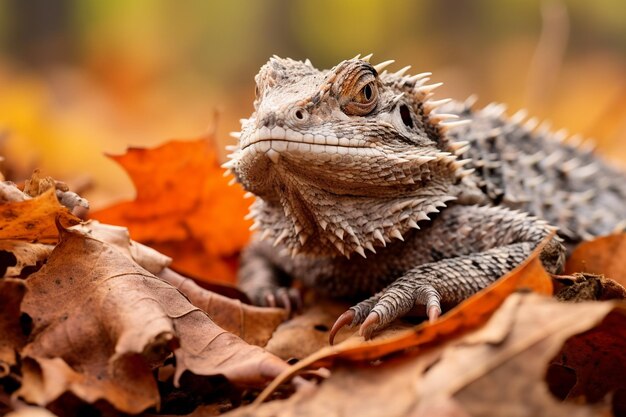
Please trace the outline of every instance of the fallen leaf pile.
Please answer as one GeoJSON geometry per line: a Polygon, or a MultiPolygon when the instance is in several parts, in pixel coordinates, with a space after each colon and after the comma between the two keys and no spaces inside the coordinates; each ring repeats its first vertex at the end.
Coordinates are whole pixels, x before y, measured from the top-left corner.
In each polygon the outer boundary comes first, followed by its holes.
{"type": "Polygon", "coordinates": [[[0,385],[3,394],[0,399],[11,398],[3,405],[19,408],[24,404],[40,405],[62,415],[72,415],[80,410],[79,404],[133,414],[169,406],[162,398],[164,393],[178,391],[178,400],[187,395],[192,403],[207,395],[227,402],[231,393],[227,390],[216,393],[213,386],[261,387],[287,367],[286,363],[258,346],[246,342],[235,334],[262,345],[285,316],[281,309],[264,309],[257,314],[256,309],[196,287],[169,269],[170,258],[130,239],[127,229],[91,221],[67,228],[79,220],[56,200],[54,191],[32,198],[9,183],[4,183],[12,191],[3,197],[20,196],[19,200],[3,204],[0,226],[7,240],[2,242],[2,267],[5,272],[0,281],[0,385]],[[191,381],[204,384],[205,390],[196,389],[192,396],[183,389],[191,381]],[[55,238],[56,244],[34,243],[55,238]],[[250,317],[245,323],[235,320],[239,316],[250,317]],[[175,286],[189,292],[189,298],[175,286]],[[195,300],[202,308],[191,303],[190,298],[195,300]],[[218,323],[224,324],[230,331],[224,330],[218,323]]]}
{"type": "Polygon", "coordinates": [[[212,284],[233,284],[236,255],[247,242],[246,203],[239,188],[227,187],[209,140],[203,138],[189,141],[174,141],[153,149],[134,149],[115,159],[128,170],[137,188],[137,198],[91,214],[93,220],[83,221],[72,212],[85,204],[56,182],[37,173],[20,188],[9,182],[0,183],[0,358],[0,415],[131,415],[248,416],[345,415],[372,416],[626,416],[626,324],[625,283],[626,235],[615,235],[584,243],[570,256],[564,276],[550,276],[539,262],[540,247],[520,266],[430,324],[410,317],[396,322],[367,343],[352,329],[341,329],[333,346],[328,346],[329,329],[347,304],[307,292],[302,313],[289,318],[283,310],[246,305],[235,289],[229,293],[233,298],[207,290],[212,284]]]}

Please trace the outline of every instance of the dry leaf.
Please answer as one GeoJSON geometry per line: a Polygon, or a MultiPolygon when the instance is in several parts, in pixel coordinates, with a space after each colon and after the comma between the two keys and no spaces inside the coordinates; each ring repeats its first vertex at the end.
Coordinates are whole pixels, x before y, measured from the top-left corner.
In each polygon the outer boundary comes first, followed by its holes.
{"type": "Polygon", "coordinates": [[[484,328],[464,339],[457,340],[445,349],[439,362],[431,367],[421,380],[417,389],[419,404],[415,416],[429,416],[429,400],[442,396],[452,396],[471,416],[490,415],[523,416],[530,415],[555,415],[586,416],[597,415],[597,409],[590,407],[578,407],[571,403],[560,403],[548,392],[544,380],[549,361],[569,337],[595,327],[614,310],[623,312],[623,307],[616,303],[601,303],[593,302],[573,304],[556,302],[552,299],[529,294],[525,295],[517,294],[510,297],[484,328]]]}
{"type": "Polygon", "coordinates": [[[235,384],[258,384],[274,376],[287,366],[282,361],[259,348],[245,344],[242,340],[216,326],[204,312],[195,307],[175,288],[147,272],[114,246],[86,236],[76,231],[66,230],[61,232],[61,240],[50,256],[46,265],[26,280],[28,291],[22,303],[22,310],[32,318],[34,327],[28,343],[22,351],[24,382],[17,395],[34,404],[46,405],[67,391],[89,403],[104,399],[123,412],[137,413],[149,407],[158,405],[159,396],[151,368],[159,364],[173,350],[177,360],[177,378],[187,369],[198,375],[223,375],[235,384]]]}
{"type": "MultiPolygon", "coordinates": [[[[553,378],[548,380],[551,385],[560,386],[562,398],[577,399],[583,399],[587,402],[596,402],[600,400],[608,393],[617,389],[622,389],[622,396],[626,391],[626,310],[615,310],[605,317],[603,321],[592,329],[569,339],[553,361],[551,369],[553,378]],[[558,367],[575,377],[565,380],[572,383],[567,387],[563,387],[563,382],[554,377],[558,367]]],[[[555,375],[563,375],[562,371],[555,375]]],[[[576,314],[583,314],[582,310],[576,314]]]]}
{"type": "Polygon", "coordinates": [[[325,416],[394,417],[406,416],[415,403],[415,380],[431,365],[438,359],[438,352],[430,352],[415,358],[399,358],[378,366],[364,365],[341,366],[334,369],[331,377],[313,390],[299,391],[286,400],[276,400],[257,406],[245,406],[226,414],[229,417],[250,417],[325,416]]]}
{"type": "Polygon", "coordinates": [[[121,203],[91,214],[92,218],[98,219],[105,223],[127,226],[133,239],[145,243],[174,258],[173,267],[186,275],[211,280],[234,282],[235,274],[231,260],[248,241],[250,223],[242,220],[248,209],[248,204],[243,198],[242,188],[228,186],[228,179],[223,177],[223,169],[219,166],[210,138],[201,138],[196,140],[182,141],[172,141],[153,149],[130,148],[125,155],[111,157],[129,173],[137,191],[136,201],[121,203]],[[190,258],[205,259],[205,263],[201,265],[189,262],[179,262],[178,258],[189,257],[189,246],[177,248],[186,243],[195,249],[190,258]]]}
{"type": "Polygon", "coordinates": [[[617,299],[626,299],[626,289],[614,280],[605,277],[601,275],[586,273],[574,273],[571,275],[565,275],[553,277],[558,289],[555,294],[556,299],[562,301],[601,301],[617,299]]]}
{"type": "Polygon", "coordinates": [[[94,220],[90,220],[82,224],[74,226],[69,229],[78,231],[86,235],[110,244],[114,246],[128,257],[152,274],[157,274],[170,265],[172,259],[151,248],[131,240],[128,229],[124,227],[112,225],[104,224],[94,220]]]}
{"type": "Polygon", "coordinates": [[[55,243],[58,239],[58,231],[55,224],[56,217],[65,226],[74,225],[80,223],[81,219],[71,214],[69,210],[58,202],[54,188],[49,190],[34,198],[21,201],[9,202],[0,205],[0,239],[21,240],[44,243],[55,243]]]}
{"type": "Polygon", "coordinates": [[[20,304],[26,290],[23,280],[19,279],[4,278],[0,280],[0,379],[11,373],[11,367],[17,364],[16,352],[20,350],[26,341],[26,337],[23,333],[20,321],[20,304]]]}
{"type": "MultiPolygon", "coordinates": [[[[548,363],[567,339],[579,333],[602,327],[602,322],[615,314],[621,320],[610,328],[606,325],[603,330],[618,338],[626,324],[625,306],[612,302],[568,304],[532,294],[515,294],[510,296],[484,327],[461,338],[421,351],[419,355],[412,351],[377,364],[353,363],[336,368],[331,376],[312,392],[297,393],[287,400],[240,408],[228,416],[282,417],[307,415],[415,417],[430,416],[548,416],[565,415],[573,417],[597,416],[601,410],[607,411],[606,405],[586,406],[560,402],[548,392],[544,379],[548,363]]],[[[598,358],[600,354],[592,353],[591,361],[598,358]]]]}
{"type": "Polygon", "coordinates": [[[196,314],[188,314],[176,321],[176,328],[179,334],[181,347],[175,351],[177,367],[174,382],[179,381],[184,372],[188,371],[194,374],[204,376],[223,375],[234,384],[260,387],[287,369],[288,365],[277,357],[257,346],[249,345],[237,336],[222,329],[212,322],[205,313],[198,309],[196,314]]]}
{"type": "Polygon", "coordinates": [[[40,195],[50,189],[56,189],[56,181],[52,177],[48,176],[42,177],[39,169],[35,169],[30,179],[27,179],[24,184],[24,188],[23,192],[31,197],[35,197],[40,195]]]}
{"type": "MultiPolygon", "coordinates": [[[[306,302],[303,311],[278,327],[265,348],[276,355],[286,360],[294,358],[300,360],[327,346],[329,331],[338,316],[348,308],[345,303],[337,302],[332,302],[328,300],[317,299],[306,302]]],[[[354,329],[350,329],[343,334],[355,333],[354,329]]],[[[343,339],[338,337],[338,341],[343,339]]]]}
{"type": "Polygon", "coordinates": [[[565,273],[570,274],[581,272],[596,274],[601,274],[618,282],[623,286],[626,286],[626,233],[621,233],[597,238],[591,241],[581,243],[576,248],[568,260],[565,267],[565,273]]]}
{"type": "Polygon", "coordinates": [[[46,260],[54,246],[52,245],[12,240],[0,240],[0,277],[18,277],[22,276],[22,271],[26,268],[28,273],[33,272],[29,270],[34,270],[46,260]]]}
{"type": "Polygon", "coordinates": [[[184,277],[166,268],[159,276],[168,282],[188,297],[192,304],[206,312],[217,325],[241,338],[248,343],[264,347],[278,325],[287,319],[287,315],[285,309],[259,307],[245,304],[238,300],[226,297],[198,286],[193,280],[184,277]]]}

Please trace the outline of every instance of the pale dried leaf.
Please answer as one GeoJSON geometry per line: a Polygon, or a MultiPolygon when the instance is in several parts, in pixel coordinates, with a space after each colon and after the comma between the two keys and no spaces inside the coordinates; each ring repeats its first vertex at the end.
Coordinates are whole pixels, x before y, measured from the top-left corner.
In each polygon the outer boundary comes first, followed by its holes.
{"type": "Polygon", "coordinates": [[[355,367],[342,366],[335,369],[330,377],[314,390],[300,391],[285,401],[272,401],[257,407],[243,407],[226,415],[234,417],[254,416],[259,417],[318,416],[338,417],[342,416],[377,417],[384,416],[388,417],[405,416],[415,405],[415,386],[413,381],[438,359],[439,353],[434,351],[415,358],[394,360],[379,366],[355,367]]]}
{"type": "Polygon", "coordinates": [[[205,311],[218,326],[240,337],[248,343],[259,346],[265,346],[279,324],[286,320],[287,316],[285,309],[260,307],[244,304],[240,300],[229,298],[198,286],[194,281],[166,268],[158,276],[165,280],[185,294],[194,305],[205,311]]]}
{"type": "MultiPolygon", "coordinates": [[[[344,303],[317,300],[310,305],[306,305],[302,313],[297,315],[288,321],[279,326],[266,346],[267,350],[286,360],[294,358],[301,359],[308,356],[322,348],[328,346],[328,337],[329,331],[338,316],[348,308],[344,303]]],[[[343,340],[350,333],[354,333],[354,328],[343,333],[339,341],[343,340]]]]}
{"type": "Polygon", "coordinates": [[[158,274],[170,264],[172,259],[149,247],[134,241],[130,239],[130,235],[128,229],[120,226],[104,224],[94,220],[90,220],[86,222],[72,227],[71,230],[77,230],[87,235],[112,245],[149,272],[153,274],[158,274]]]}
{"type": "Polygon", "coordinates": [[[9,277],[17,277],[21,276],[23,269],[27,267],[35,267],[43,263],[47,258],[54,247],[53,245],[11,240],[0,240],[0,276],[9,277]]]}
{"type": "Polygon", "coordinates": [[[518,416],[545,415],[591,416],[597,413],[596,407],[581,407],[571,403],[561,403],[548,392],[544,379],[550,359],[558,352],[569,337],[597,326],[618,305],[613,303],[590,303],[570,304],[560,303],[551,299],[530,294],[513,294],[484,328],[474,335],[454,342],[445,349],[439,362],[432,366],[420,380],[416,390],[419,405],[415,416],[428,416],[428,406],[432,399],[443,397],[454,397],[471,416],[494,415],[518,416]],[[507,321],[511,323],[508,332],[503,332],[501,327],[507,321]],[[501,316],[514,316],[513,320],[501,316]],[[499,334],[500,338],[494,338],[494,334],[499,334]],[[492,326],[497,328],[491,331],[492,326]]]}

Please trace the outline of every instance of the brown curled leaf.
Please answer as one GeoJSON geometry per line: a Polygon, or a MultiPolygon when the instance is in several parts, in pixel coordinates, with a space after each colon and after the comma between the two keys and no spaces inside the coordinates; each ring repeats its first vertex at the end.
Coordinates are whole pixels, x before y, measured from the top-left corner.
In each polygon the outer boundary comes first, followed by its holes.
{"type": "Polygon", "coordinates": [[[0,240],[0,277],[21,277],[23,273],[27,274],[31,269],[35,269],[45,261],[53,249],[54,245],[27,242],[15,240],[0,240]]]}
{"type": "Polygon", "coordinates": [[[606,277],[614,280],[623,286],[626,286],[626,233],[623,233],[600,237],[590,241],[584,242],[577,246],[567,261],[564,273],[567,274],[582,273],[601,274],[606,277]]]}
{"type": "Polygon", "coordinates": [[[159,276],[167,281],[186,295],[193,304],[209,314],[213,321],[222,328],[240,337],[248,343],[264,347],[278,325],[287,319],[287,315],[284,309],[259,307],[245,304],[238,300],[230,298],[202,288],[193,281],[169,269],[165,269],[159,276]]]}
{"type": "Polygon", "coordinates": [[[582,301],[602,301],[616,299],[626,299],[626,289],[621,285],[615,281],[602,275],[587,273],[574,273],[571,275],[553,276],[558,289],[555,294],[555,298],[561,301],[567,301],[571,302],[582,301]]]}
{"type": "MultiPolygon", "coordinates": [[[[626,339],[626,309],[623,302],[621,309],[616,309],[609,314],[595,327],[568,339],[561,350],[552,361],[548,374],[548,382],[553,393],[563,399],[571,399],[587,402],[599,402],[606,394],[619,390],[626,394],[626,339]],[[563,378],[559,380],[558,376],[564,372],[573,376],[573,378],[563,378]]],[[[582,308],[577,314],[583,314],[582,308]]]]}
{"type": "Polygon", "coordinates": [[[24,383],[16,395],[34,404],[47,405],[65,392],[69,392],[86,402],[107,401],[121,412],[136,413],[159,404],[159,395],[152,370],[173,352],[177,359],[177,378],[186,370],[204,376],[223,375],[233,384],[262,384],[286,368],[286,363],[257,347],[248,345],[239,338],[221,329],[202,311],[193,305],[174,287],[149,273],[116,247],[73,230],[62,230],[60,242],[50,256],[46,265],[26,280],[28,291],[22,303],[22,311],[33,319],[33,329],[29,342],[20,352],[24,360],[24,383]]]}
{"type": "Polygon", "coordinates": [[[114,225],[104,224],[95,220],[91,220],[71,228],[89,236],[110,244],[114,246],[128,257],[152,274],[158,274],[172,262],[171,258],[147,246],[141,244],[130,239],[128,228],[114,225]]]}

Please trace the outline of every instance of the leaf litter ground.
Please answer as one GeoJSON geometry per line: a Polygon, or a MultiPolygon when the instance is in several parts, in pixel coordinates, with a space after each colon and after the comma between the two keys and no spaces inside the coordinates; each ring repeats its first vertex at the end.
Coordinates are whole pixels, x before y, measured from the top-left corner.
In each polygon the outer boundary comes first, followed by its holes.
{"type": "Polygon", "coordinates": [[[0,279],[0,411],[18,415],[32,412],[72,415],[82,410],[97,413],[213,415],[230,410],[230,415],[387,415],[391,416],[542,415],[623,415],[625,392],[626,315],[623,284],[624,235],[616,235],[580,245],[568,262],[567,276],[551,277],[543,269],[535,253],[520,267],[429,325],[403,320],[366,343],[349,329],[340,332],[336,346],[327,346],[328,328],[346,305],[308,293],[303,313],[289,320],[283,310],[249,306],[232,286],[236,255],[250,237],[243,216],[247,207],[241,189],[227,186],[208,138],[174,141],[153,149],[134,149],[115,159],[127,169],[137,188],[137,199],[96,212],[93,217],[114,225],[83,221],[57,200],[65,191],[51,189],[57,182],[36,176],[37,195],[29,195],[9,182],[2,183],[0,213],[0,263],[5,277],[0,279]],[[580,302],[563,303],[551,298],[554,281],[558,298],[580,302]],[[217,282],[216,289],[236,299],[204,289],[217,282]],[[297,393],[287,398],[293,378],[297,393]],[[173,270],[201,279],[196,282],[173,270]]]}

